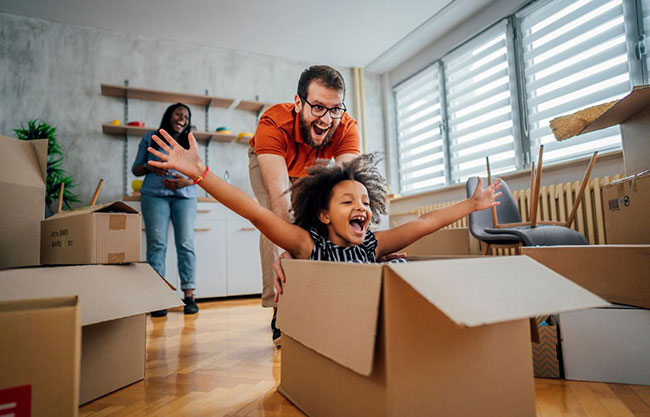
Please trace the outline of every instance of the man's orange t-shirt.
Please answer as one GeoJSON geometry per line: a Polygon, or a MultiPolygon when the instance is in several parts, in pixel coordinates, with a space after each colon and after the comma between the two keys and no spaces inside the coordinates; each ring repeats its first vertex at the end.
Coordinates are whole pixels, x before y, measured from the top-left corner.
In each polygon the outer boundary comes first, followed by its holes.
{"type": "Polygon", "coordinates": [[[347,153],[360,154],[360,138],[356,121],[346,113],[341,119],[340,123],[327,145],[317,150],[311,147],[304,142],[300,131],[299,116],[294,110],[294,103],[284,103],[271,106],[261,117],[255,135],[249,142],[258,155],[265,154],[281,155],[285,159],[289,177],[303,177],[307,175],[306,169],[312,166],[315,159],[331,159],[347,153]]]}

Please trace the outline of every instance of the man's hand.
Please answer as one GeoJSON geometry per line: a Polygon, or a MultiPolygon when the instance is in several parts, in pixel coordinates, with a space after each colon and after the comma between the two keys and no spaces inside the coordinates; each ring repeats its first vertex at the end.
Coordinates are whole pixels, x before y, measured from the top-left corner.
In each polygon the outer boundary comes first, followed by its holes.
{"type": "Polygon", "coordinates": [[[189,179],[177,174],[173,174],[173,179],[168,178],[164,178],[162,181],[164,186],[168,189],[173,191],[193,184],[193,181],[189,179]]]}
{"type": "Polygon", "coordinates": [[[502,185],[499,178],[496,180],[485,189],[482,188],[483,183],[482,179],[478,176],[478,183],[471,199],[474,211],[479,211],[501,204],[495,199],[503,193],[498,191],[502,185]]]}
{"type": "Polygon", "coordinates": [[[286,279],[282,269],[280,259],[293,259],[292,255],[289,252],[285,251],[274,261],[272,265],[274,273],[274,285],[275,291],[274,302],[278,303],[279,299],[279,295],[283,293],[282,284],[286,282],[286,279]]]}

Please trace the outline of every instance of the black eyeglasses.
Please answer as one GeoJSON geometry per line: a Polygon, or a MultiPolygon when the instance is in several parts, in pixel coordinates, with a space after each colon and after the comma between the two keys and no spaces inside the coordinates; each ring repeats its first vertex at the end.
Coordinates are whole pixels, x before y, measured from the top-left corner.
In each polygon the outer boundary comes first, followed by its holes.
{"type": "Polygon", "coordinates": [[[340,119],[344,114],[347,110],[344,103],[342,107],[334,107],[330,108],[320,105],[316,105],[309,103],[304,96],[298,96],[303,100],[310,106],[312,115],[316,117],[323,117],[329,111],[332,119],[340,119]]]}

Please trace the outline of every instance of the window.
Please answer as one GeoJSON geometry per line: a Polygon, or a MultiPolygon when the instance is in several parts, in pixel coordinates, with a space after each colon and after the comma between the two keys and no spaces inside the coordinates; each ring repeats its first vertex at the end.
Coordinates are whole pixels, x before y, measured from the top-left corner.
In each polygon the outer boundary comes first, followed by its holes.
{"type": "Polygon", "coordinates": [[[535,155],[540,144],[545,144],[544,160],[550,162],[564,161],[588,155],[595,150],[603,151],[621,148],[620,132],[617,126],[557,142],[550,129],[549,122],[555,117],[572,113],[581,109],[620,98],[630,91],[632,86],[630,81],[622,0],[556,0],[539,6],[535,5],[519,13],[520,23],[523,73],[526,95],[528,134],[531,154],[535,155]]]}
{"type": "Polygon", "coordinates": [[[404,195],[446,184],[444,147],[441,124],[441,110],[439,86],[439,64],[434,64],[398,86],[394,90],[397,113],[397,120],[400,190],[404,195]]]}
{"type": "Polygon", "coordinates": [[[513,111],[511,103],[510,74],[506,30],[507,26],[505,20],[443,58],[448,128],[450,169],[452,183],[465,182],[469,176],[487,175],[485,157],[489,155],[492,172],[496,174],[515,171],[515,142],[513,124],[513,111]]]}

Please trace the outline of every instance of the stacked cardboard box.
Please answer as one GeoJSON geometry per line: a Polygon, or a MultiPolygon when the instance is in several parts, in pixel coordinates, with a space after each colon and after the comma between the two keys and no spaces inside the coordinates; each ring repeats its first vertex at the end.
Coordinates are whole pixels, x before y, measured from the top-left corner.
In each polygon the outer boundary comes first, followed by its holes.
{"type": "Polygon", "coordinates": [[[608,303],[525,256],[420,261],[403,264],[366,265],[292,260],[282,262],[287,279],[278,309],[278,324],[284,333],[283,344],[280,392],[310,417],[339,415],[354,416],[535,416],[535,402],[529,318],[544,314],[602,306],[608,303]]]}
{"type": "Polygon", "coordinates": [[[3,416],[59,416],[64,417],[77,416],[79,392],[79,374],[81,331],[79,324],[79,301],[77,296],[67,297],[6,301],[0,301],[0,343],[2,350],[0,357],[0,410],[3,416]]]}
{"type": "Polygon", "coordinates": [[[595,246],[537,247],[522,247],[522,254],[527,255],[594,293],[617,305],[585,311],[560,314],[559,322],[562,336],[562,347],[565,377],[569,379],[650,385],[650,368],[644,364],[650,363],[650,275],[650,245],[601,245],[595,246]]]}

